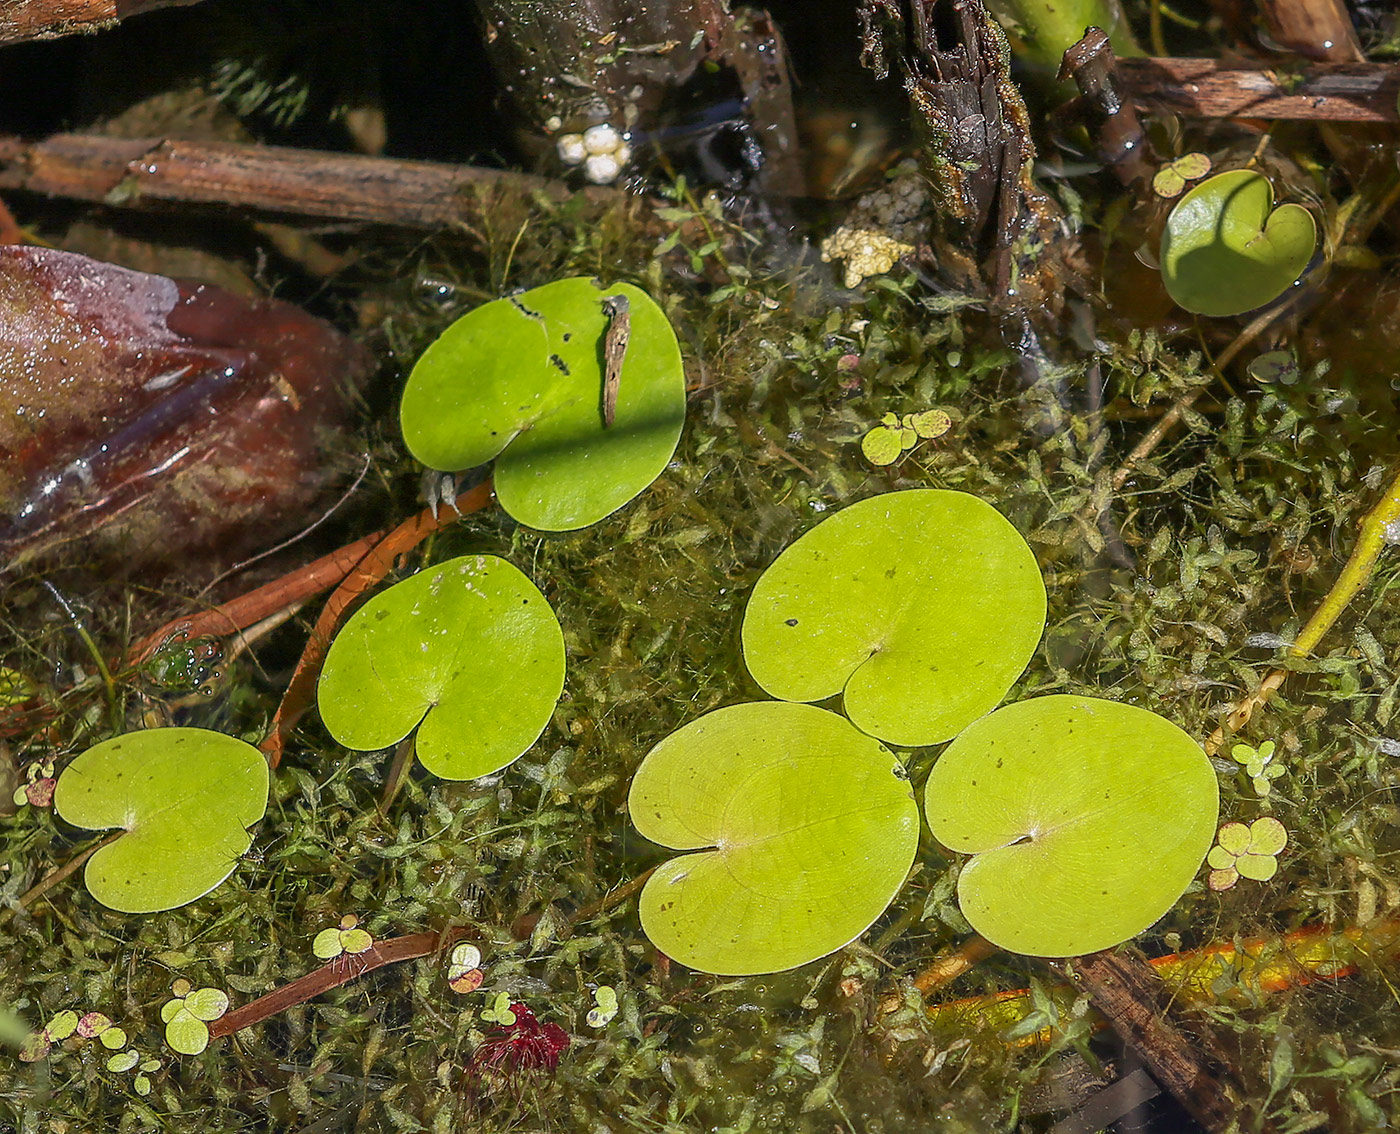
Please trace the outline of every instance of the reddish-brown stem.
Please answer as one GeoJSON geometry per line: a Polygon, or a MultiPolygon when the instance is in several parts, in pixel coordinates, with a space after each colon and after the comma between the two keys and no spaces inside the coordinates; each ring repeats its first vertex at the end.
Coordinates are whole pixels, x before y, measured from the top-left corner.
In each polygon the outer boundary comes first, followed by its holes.
{"type": "Polygon", "coordinates": [[[193,615],[172,620],[131,646],[126,656],[126,666],[137,665],[165,642],[177,634],[189,639],[207,635],[224,636],[246,629],[281,609],[311,597],[338,584],[386,534],[380,530],[264,585],[217,606],[193,615]]]}
{"type": "Polygon", "coordinates": [[[323,660],[335,631],[357,601],[384,578],[398,557],[409,552],[430,534],[464,514],[482,509],[491,498],[491,484],[489,480],[458,496],[454,506],[443,505],[436,516],[428,509],[400,525],[369,549],[331,595],[316,622],[273,719],[271,730],[260,746],[272,768],[277,767],[287,738],[298,720],[310,706],[323,660]]]}
{"type": "Polygon", "coordinates": [[[408,935],[377,942],[364,952],[350,959],[338,958],[300,978],[276,989],[210,1023],[209,1027],[210,1039],[216,1039],[262,1022],[284,1011],[386,965],[424,957],[448,948],[467,932],[461,928],[449,928],[440,933],[428,932],[408,935]]]}

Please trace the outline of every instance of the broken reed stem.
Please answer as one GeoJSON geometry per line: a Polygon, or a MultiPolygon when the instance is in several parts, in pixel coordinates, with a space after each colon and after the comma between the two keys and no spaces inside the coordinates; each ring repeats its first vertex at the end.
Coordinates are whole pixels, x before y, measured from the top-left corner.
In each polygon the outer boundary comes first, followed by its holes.
{"type": "Polygon", "coordinates": [[[313,699],[316,681],[332,638],[353,605],[388,574],[396,559],[414,549],[422,540],[462,515],[479,510],[489,502],[493,489],[488,480],[439,507],[437,516],[428,508],[401,524],[367,551],[331,595],[316,622],[273,719],[270,731],[260,746],[273,769],[278,766],[288,736],[313,699]]]}
{"type": "Polygon", "coordinates": [[[363,953],[352,956],[341,956],[300,978],[276,989],[210,1023],[209,1032],[211,1041],[262,1022],[290,1008],[358,978],[377,968],[430,955],[448,948],[468,932],[462,928],[449,928],[440,933],[426,932],[378,941],[363,953]]]}
{"type": "MultiPolygon", "coordinates": [[[[1397,469],[1383,497],[1362,519],[1356,544],[1345,566],[1288,651],[1289,657],[1300,658],[1307,657],[1336,622],[1355,596],[1369,580],[1380,555],[1385,548],[1400,543],[1400,469],[1397,469]]],[[[1268,673],[1254,693],[1233,707],[1224,724],[1216,728],[1204,746],[1208,754],[1213,755],[1223,746],[1227,735],[1236,733],[1250,722],[1255,711],[1265,706],[1289,674],[1286,669],[1274,669],[1268,673]]]]}

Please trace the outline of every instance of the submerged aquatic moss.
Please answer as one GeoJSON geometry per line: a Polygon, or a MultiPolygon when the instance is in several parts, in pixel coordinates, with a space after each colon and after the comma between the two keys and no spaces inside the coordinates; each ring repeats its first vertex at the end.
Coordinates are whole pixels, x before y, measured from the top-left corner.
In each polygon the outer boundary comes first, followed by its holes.
{"type": "MultiPolygon", "coordinates": [[[[1270,634],[1286,641],[1334,577],[1394,436],[1346,404],[1365,393],[1340,369],[1322,383],[1242,393],[1197,415],[1132,478],[1100,523],[1108,475],[1141,426],[1127,415],[1206,381],[1193,352],[1142,334],[1124,338],[1104,360],[1108,411],[1086,414],[1079,371],[1054,372],[1025,390],[975,308],[925,305],[913,279],[889,277],[849,303],[820,267],[780,266],[785,252],[731,240],[724,255],[750,275],[695,277],[681,251],[662,262],[621,223],[576,224],[567,212],[537,220],[517,246],[505,221],[475,260],[446,243],[419,250],[386,274],[433,282],[392,295],[382,340],[402,367],[460,310],[504,288],[586,271],[633,279],[663,303],[686,345],[691,409],[679,453],[657,483],[629,506],[584,532],[541,535],[492,510],[446,529],[425,550],[434,562],[467,552],[506,555],[544,590],[566,632],[566,693],[536,747],[504,773],[457,785],[414,772],[386,816],[377,809],[390,757],[338,750],[311,721],[276,774],[269,814],[232,880],[191,907],[139,919],[104,911],[72,880],[0,926],[0,1001],[34,1025],[64,1007],[101,1009],[151,1049],[172,978],[227,989],[237,1005],[312,969],[315,932],[351,913],[377,939],[449,925],[465,925],[482,948],[483,986],[462,997],[446,988],[446,957],[384,968],[160,1072],[144,1101],[85,1049],[0,1081],[0,1116],[27,1129],[42,1115],[88,1129],[283,1130],[330,1118],[359,1129],[827,1131],[990,1130],[1017,1113],[1034,1124],[1056,1070],[1088,1036],[1084,1017],[1044,996],[1042,1024],[1057,1027],[1052,1055],[984,1033],[943,1034],[927,1020],[908,978],[967,929],[951,900],[955,869],[930,849],[895,905],[856,946],[787,975],[724,981],[672,967],[645,942],[631,900],[574,921],[662,857],[632,832],[623,808],[631,772],[654,742],[711,708],[761,695],[739,662],[739,620],[755,579],[785,545],[841,505],[893,487],[959,488],[992,502],[1032,541],[1047,577],[1050,627],[1012,698],[1063,691],[1151,705],[1198,737],[1277,660],[1270,634]],[[469,1091],[463,1078],[474,1047],[496,1027],[479,1016],[503,992],[575,1037],[555,1074],[469,1091]],[[865,462],[858,439],[884,415],[938,407],[954,418],[949,432],[886,469],[865,462]],[[585,1024],[597,985],[616,989],[620,1012],[602,1029],[585,1024]]],[[[1400,907],[1388,862],[1400,847],[1400,812],[1387,759],[1400,682],[1389,661],[1400,648],[1400,611],[1385,597],[1400,573],[1389,565],[1315,658],[1306,661],[1243,741],[1276,740],[1288,770],[1266,802],[1291,835],[1275,882],[1213,895],[1200,883],[1141,942],[1151,953],[1320,921],[1354,923],[1400,907]]],[[[1400,1046],[1392,961],[1379,956],[1359,976],[1274,997],[1226,996],[1208,1014],[1247,1070],[1250,1115],[1308,1130],[1306,1115],[1328,1113],[1333,1131],[1363,1130],[1394,1110],[1384,1053],[1400,1046]]],[[[2,595],[7,666],[58,688],[93,666],[37,585],[21,581],[2,595]]],[[[0,821],[0,894],[9,904],[76,844],[48,813],[29,808],[0,821]]],[[[255,738],[285,676],[263,674],[244,657],[229,664],[220,693],[168,711],[255,738]]],[[[21,761],[77,749],[112,728],[104,689],[89,677],[48,737],[19,740],[21,761]]],[[[416,476],[381,426],[369,428],[390,516],[360,516],[367,529],[408,513],[416,476]]],[[[1020,987],[1049,977],[1033,962],[1003,957],[979,967],[949,994],[1020,987]]],[[[1222,765],[1223,816],[1249,820],[1265,807],[1226,757],[1222,765]]],[[[127,635],[125,610],[111,601],[90,614],[101,647],[117,654],[127,635]]],[[[121,679],[127,724],[172,702],[145,702],[121,679]]],[[[911,754],[917,782],[935,753],[911,754]]]]}

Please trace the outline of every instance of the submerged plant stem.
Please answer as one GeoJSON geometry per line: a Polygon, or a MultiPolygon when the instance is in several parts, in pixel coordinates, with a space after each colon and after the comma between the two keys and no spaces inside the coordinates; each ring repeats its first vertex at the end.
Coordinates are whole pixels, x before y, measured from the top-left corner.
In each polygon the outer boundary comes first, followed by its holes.
{"type": "MultiPolygon", "coordinates": [[[[1382,498],[1361,521],[1357,544],[1340,574],[1287,652],[1291,657],[1302,658],[1310,654],[1368,580],[1382,551],[1400,541],[1400,469],[1398,469],[1382,498]]],[[[1215,730],[1206,743],[1206,752],[1212,755],[1222,747],[1227,733],[1236,733],[1248,723],[1256,710],[1264,706],[1287,677],[1288,670],[1275,669],[1268,674],[1254,693],[1234,707],[1223,724],[1215,730]]]]}
{"type": "MultiPolygon", "coordinates": [[[[24,910],[49,890],[65,880],[82,867],[93,854],[128,832],[119,830],[98,841],[74,856],[61,866],[52,871],[18,898],[17,907],[24,910]]],[[[0,920],[6,919],[7,915],[12,915],[14,909],[7,909],[0,913],[0,920]]]]}

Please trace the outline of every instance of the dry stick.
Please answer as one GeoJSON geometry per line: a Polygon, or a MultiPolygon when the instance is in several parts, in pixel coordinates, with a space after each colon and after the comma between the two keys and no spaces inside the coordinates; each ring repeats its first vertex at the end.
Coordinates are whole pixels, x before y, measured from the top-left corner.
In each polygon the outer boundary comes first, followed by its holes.
{"type": "Polygon", "coordinates": [[[164,202],[231,205],[284,214],[431,229],[467,222],[482,213],[481,193],[539,194],[556,203],[578,197],[596,206],[608,206],[627,199],[620,191],[600,186],[573,190],[559,182],[512,171],[267,146],[155,138],[127,139],[68,133],[30,144],[13,135],[0,135],[0,187],[133,208],[164,202]]]}
{"type": "Polygon", "coordinates": [[[189,6],[201,0],[5,0],[0,5],[0,44],[59,37],[77,32],[96,32],[116,24],[121,20],[141,12],[175,6],[189,6]]]}
{"type": "Polygon", "coordinates": [[[440,933],[425,932],[375,942],[366,952],[349,957],[343,956],[286,985],[282,986],[210,1023],[209,1032],[211,1039],[219,1038],[264,1021],[279,1013],[386,965],[424,957],[446,949],[467,932],[462,928],[449,928],[440,933]]]}
{"type": "MultiPolygon", "coordinates": [[[[1301,658],[1308,656],[1369,579],[1379,556],[1386,547],[1400,543],[1400,470],[1397,470],[1385,494],[1361,521],[1357,543],[1342,571],[1287,652],[1290,657],[1301,658]]],[[[1215,754],[1223,744],[1227,733],[1236,733],[1249,722],[1254,712],[1265,705],[1287,677],[1288,670],[1274,669],[1262,681],[1259,688],[1247,698],[1233,707],[1225,722],[1214,731],[1205,746],[1208,754],[1215,754]]]]}
{"type": "Polygon", "coordinates": [[[1208,1035],[1186,1036],[1169,1017],[1163,982],[1146,962],[1131,954],[1104,951],[1075,959],[1070,977],[1089,994],[1091,1000],[1125,1042],[1143,1058],[1154,1078],[1166,1088],[1209,1133],[1222,1134],[1233,1122],[1237,1109],[1234,1084],[1221,1078],[1217,1068],[1229,1067],[1228,1058],[1208,1035]]]}
{"type": "Polygon", "coordinates": [[[1137,109],[1159,112],[1165,110],[1185,117],[1305,120],[1363,123],[1394,123],[1400,120],[1396,97],[1400,92],[1400,64],[1320,64],[1264,70],[1248,68],[1214,59],[1168,58],[1118,59],[1116,73],[1137,109]]]}
{"type": "Polygon", "coordinates": [[[371,548],[356,565],[331,595],[316,622],[273,719],[271,730],[260,746],[273,769],[278,766],[287,736],[311,703],[317,677],[333,635],[350,608],[365,592],[384,578],[398,556],[410,551],[429,535],[451,522],[459,515],[479,510],[487,504],[491,495],[491,484],[488,480],[459,496],[453,505],[440,507],[436,516],[429,508],[400,525],[371,548]]]}

